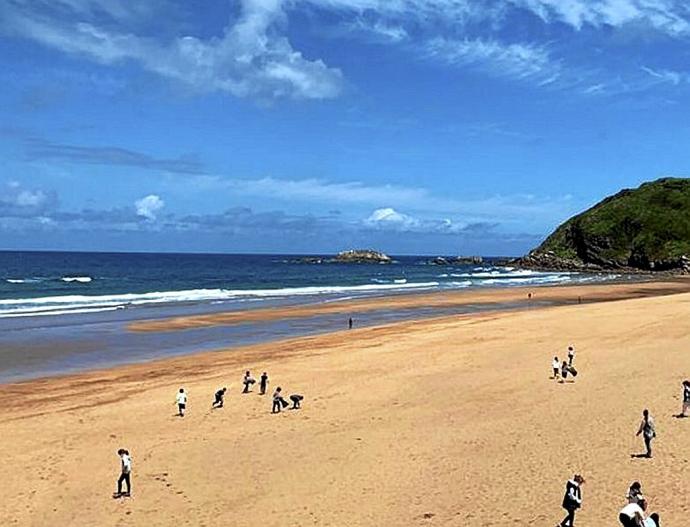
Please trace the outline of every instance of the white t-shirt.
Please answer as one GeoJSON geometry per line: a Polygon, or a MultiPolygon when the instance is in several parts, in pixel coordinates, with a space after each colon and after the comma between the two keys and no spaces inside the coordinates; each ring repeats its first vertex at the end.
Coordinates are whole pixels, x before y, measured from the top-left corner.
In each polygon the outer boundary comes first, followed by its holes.
{"type": "Polygon", "coordinates": [[[178,392],[177,396],[176,397],[177,404],[186,404],[187,400],[187,394],[184,392],[178,392]]]}
{"type": "Polygon", "coordinates": [[[640,506],[636,503],[630,503],[623,508],[620,513],[625,515],[632,519],[636,517],[635,513],[639,513],[644,518],[644,512],[640,506]]]}
{"type": "Polygon", "coordinates": [[[127,474],[131,472],[131,459],[129,455],[125,454],[124,453],[121,457],[122,463],[122,473],[123,473],[127,474]]]}
{"type": "Polygon", "coordinates": [[[554,359],[552,363],[552,364],[553,369],[557,369],[556,370],[560,368],[560,362],[558,360],[554,359]]]}

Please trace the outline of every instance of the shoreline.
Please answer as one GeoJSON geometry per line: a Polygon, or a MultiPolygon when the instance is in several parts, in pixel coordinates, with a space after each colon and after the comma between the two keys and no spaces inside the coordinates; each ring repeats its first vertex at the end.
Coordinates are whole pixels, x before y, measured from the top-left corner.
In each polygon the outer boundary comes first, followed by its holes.
{"type": "MultiPolygon", "coordinates": [[[[688,328],[677,318],[690,307],[690,293],[654,295],[646,285],[636,298],[408,321],[127,366],[1,386],[0,435],[13,439],[4,461],[21,470],[9,470],[0,515],[11,525],[47,525],[158,526],[182,524],[191,517],[198,526],[223,522],[242,527],[284,525],[419,526],[430,525],[549,525],[561,520],[562,485],[575,471],[583,473],[588,482],[579,521],[588,526],[614,521],[629,481],[640,480],[667,524],[680,524],[688,511],[684,493],[675,491],[690,475],[686,445],[690,421],[672,418],[679,409],[679,380],[690,375],[687,366],[688,328]],[[269,394],[277,386],[305,396],[302,410],[270,415],[270,396],[241,395],[240,379],[246,369],[270,374],[269,394]],[[661,431],[654,460],[639,460],[629,457],[643,446],[633,437],[642,407],[649,407],[661,431]],[[117,448],[129,448],[134,458],[133,499],[113,500],[111,496],[118,469],[117,448]],[[574,383],[559,384],[549,378],[551,357],[573,343],[579,375],[574,383]],[[174,395],[181,385],[190,395],[186,418],[174,417],[174,395]],[[223,410],[210,410],[213,391],[225,384],[229,389],[223,410]],[[529,480],[529,495],[514,492],[529,480]]],[[[679,288],[661,284],[656,293],[679,288]]],[[[620,296],[614,289],[607,299],[620,296]]]]}
{"type": "MultiPolygon", "coordinates": [[[[582,300],[581,306],[621,300],[690,293],[690,279],[679,278],[673,280],[528,287],[516,287],[425,293],[415,293],[308,305],[254,309],[140,321],[128,324],[125,331],[135,334],[163,335],[235,325],[275,321],[289,321],[334,314],[354,317],[356,322],[353,331],[373,330],[441,320],[449,321],[502,314],[545,309],[561,306],[578,305],[578,297],[582,300]],[[372,325],[361,325],[358,316],[376,312],[379,310],[412,310],[420,315],[372,325]],[[468,311],[449,314],[443,310],[464,308],[468,311]],[[427,309],[426,317],[420,314],[427,309]],[[533,294],[529,301],[527,293],[533,294]]],[[[86,379],[90,376],[110,377],[111,372],[115,377],[144,374],[154,367],[166,371],[175,365],[183,365],[188,361],[210,362],[226,359],[226,356],[265,349],[280,349],[304,341],[349,333],[344,317],[342,328],[332,329],[274,339],[267,338],[254,343],[197,350],[165,357],[159,353],[151,357],[117,364],[52,374],[0,383],[0,395],[3,388],[38,383],[45,387],[53,381],[86,379]]],[[[230,364],[235,360],[227,357],[230,364]]]]}

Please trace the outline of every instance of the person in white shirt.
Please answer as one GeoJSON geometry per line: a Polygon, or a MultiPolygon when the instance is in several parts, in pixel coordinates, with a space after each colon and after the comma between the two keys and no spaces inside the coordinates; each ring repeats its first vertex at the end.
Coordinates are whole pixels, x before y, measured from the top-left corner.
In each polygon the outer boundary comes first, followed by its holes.
{"type": "Polygon", "coordinates": [[[178,407],[178,414],[180,417],[184,417],[186,408],[187,399],[187,395],[184,388],[180,388],[176,396],[176,403],[178,407]]]}
{"type": "Polygon", "coordinates": [[[553,361],[552,362],[553,373],[553,377],[555,380],[559,380],[560,362],[558,358],[559,357],[554,357],[553,361]]]}
{"type": "Polygon", "coordinates": [[[255,381],[251,376],[250,371],[246,371],[246,372],[243,379],[244,388],[242,393],[249,393],[250,391],[251,386],[255,383],[255,381]]]}
{"type": "Polygon", "coordinates": [[[645,517],[644,512],[646,509],[646,501],[642,499],[635,503],[629,503],[619,512],[619,521],[623,527],[640,527],[644,526],[645,517]]]}
{"type": "Polygon", "coordinates": [[[131,496],[131,473],[132,465],[131,458],[128,451],[125,449],[119,449],[118,454],[121,460],[121,473],[119,478],[117,481],[117,492],[114,497],[131,496]],[[122,491],[122,482],[126,483],[127,490],[124,494],[122,491]]]}

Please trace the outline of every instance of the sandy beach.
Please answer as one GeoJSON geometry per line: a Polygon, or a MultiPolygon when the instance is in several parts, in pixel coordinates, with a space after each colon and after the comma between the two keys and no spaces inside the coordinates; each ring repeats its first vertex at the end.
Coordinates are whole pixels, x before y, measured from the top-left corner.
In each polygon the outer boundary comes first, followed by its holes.
{"type": "MultiPolygon", "coordinates": [[[[489,526],[528,525],[552,527],[563,518],[561,503],[565,481],[577,471],[585,475],[584,502],[576,526],[615,525],[629,483],[639,479],[664,525],[685,526],[690,509],[685,487],[690,478],[690,419],[678,419],[682,379],[690,377],[690,340],[688,280],[664,283],[582,286],[575,288],[538,288],[537,299],[567,295],[568,305],[439,318],[358,329],[69,376],[1,386],[0,434],[3,439],[4,494],[0,510],[3,525],[156,526],[172,525],[299,526],[397,526],[428,525],[489,526]],[[303,410],[271,415],[269,396],[241,395],[240,377],[247,368],[256,376],[267,370],[273,388],[306,395],[303,410]],[[645,406],[656,419],[658,436],[653,460],[630,458],[643,450],[642,440],[633,438],[645,406]],[[129,448],[133,458],[133,498],[116,500],[111,497],[119,471],[117,448],[129,448]],[[577,382],[560,384],[549,378],[552,356],[564,357],[567,345],[576,345],[577,382]],[[184,420],[175,416],[174,395],[181,385],[189,392],[189,411],[184,420]],[[225,385],[229,388],[224,409],[210,410],[214,390],[225,385]],[[586,301],[577,305],[578,292],[586,301]]],[[[151,323],[132,328],[141,331],[179,330],[201,324],[229,323],[226,315],[151,323]]],[[[525,290],[475,292],[497,302],[525,296],[525,290]]],[[[442,295],[421,302],[448,302],[442,295]]],[[[353,306],[331,304],[333,309],[353,310],[353,306]]],[[[279,311],[269,316],[300,316],[279,311]]]]}

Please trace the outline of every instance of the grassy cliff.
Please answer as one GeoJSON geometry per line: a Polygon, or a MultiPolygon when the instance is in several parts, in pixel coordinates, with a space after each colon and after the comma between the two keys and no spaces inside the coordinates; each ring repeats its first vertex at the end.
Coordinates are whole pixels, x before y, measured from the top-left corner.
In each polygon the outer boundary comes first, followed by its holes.
{"type": "Polygon", "coordinates": [[[690,179],[664,178],[653,182],[646,183],[633,190],[627,189],[605,199],[593,207],[563,223],[536,249],[523,259],[524,263],[536,266],[565,268],[628,268],[644,270],[655,270],[688,269],[690,253],[690,179]]]}

